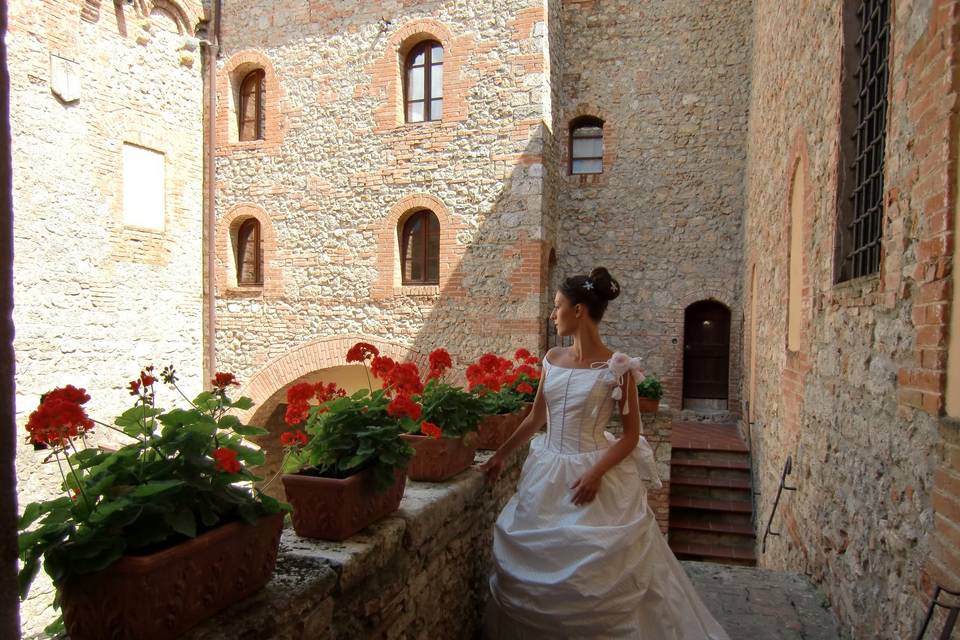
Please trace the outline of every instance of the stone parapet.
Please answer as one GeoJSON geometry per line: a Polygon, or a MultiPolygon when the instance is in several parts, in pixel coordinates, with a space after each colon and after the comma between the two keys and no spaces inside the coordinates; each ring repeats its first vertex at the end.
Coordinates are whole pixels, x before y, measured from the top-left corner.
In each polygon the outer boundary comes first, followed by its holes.
{"type": "MultiPolygon", "coordinates": [[[[486,595],[486,580],[490,573],[493,522],[515,490],[526,449],[516,455],[496,483],[487,484],[479,472],[469,469],[445,484],[409,482],[399,511],[341,543],[299,538],[289,526],[283,534],[277,568],[271,582],[253,597],[225,611],[184,636],[188,640],[232,640],[247,638],[287,640],[372,637],[473,638],[479,630],[480,614],[486,595]]],[[[476,456],[479,464],[492,454],[484,451],[476,456]]]]}

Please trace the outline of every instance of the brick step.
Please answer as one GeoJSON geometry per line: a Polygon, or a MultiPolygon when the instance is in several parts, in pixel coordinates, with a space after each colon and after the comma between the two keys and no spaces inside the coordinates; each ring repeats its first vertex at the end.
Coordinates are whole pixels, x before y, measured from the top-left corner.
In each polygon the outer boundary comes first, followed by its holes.
{"type": "Polygon", "coordinates": [[[710,466],[727,465],[733,464],[750,468],[750,458],[747,452],[713,450],[703,449],[687,449],[673,447],[671,454],[671,464],[683,464],[700,462],[710,466]]]}
{"type": "Polygon", "coordinates": [[[733,533],[725,533],[676,529],[671,528],[669,536],[671,543],[682,544],[709,545],[739,549],[752,548],[755,544],[755,538],[750,535],[744,535],[733,533]]]}
{"type": "Polygon", "coordinates": [[[753,480],[749,471],[737,469],[686,466],[671,464],[671,478],[730,480],[744,482],[750,485],[753,480]]]}
{"type": "Polygon", "coordinates": [[[749,458],[745,456],[739,460],[729,461],[709,459],[684,459],[682,456],[678,458],[675,454],[671,459],[671,467],[683,467],[713,469],[740,470],[749,472],[751,468],[749,462],[749,458]]]}
{"type": "Polygon", "coordinates": [[[711,510],[688,509],[674,506],[669,511],[670,520],[704,523],[709,523],[716,526],[723,525],[728,525],[741,528],[751,528],[754,526],[752,513],[715,511],[711,510]]]}
{"type": "Polygon", "coordinates": [[[671,474],[671,486],[709,487],[714,488],[751,490],[751,483],[749,478],[726,478],[704,477],[689,476],[684,473],[683,475],[671,474]]]}
{"type": "Polygon", "coordinates": [[[756,558],[752,547],[733,547],[724,545],[687,543],[675,542],[671,540],[669,546],[676,556],[683,559],[712,559],[726,561],[731,560],[735,561],[755,563],[756,558]]]}
{"type": "Polygon", "coordinates": [[[671,502],[674,497],[681,498],[689,498],[703,500],[736,501],[745,501],[750,504],[751,493],[749,488],[733,488],[708,486],[697,484],[685,484],[674,479],[671,479],[671,487],[670,492],[671,502]]]}
{"type": "Polygon", "coordinates": [[[727,500],[705,499],[695,498],[683,496],[674,496],[671,492],[670,503],[671,512],[676,508],[741,513],[752,514],[752,502],[749,500],[727,500]]]}
{"type": "Polygon", "coordinates": [[[683,517],[677,518],[671,517],[669,521],[669,530],[672,537],[675,531],[693,531],[718,533],[749,537],[751,538],[755,537],[753,527],[747,524],[720,521],[712,518],[697,518],[683,517]]]}

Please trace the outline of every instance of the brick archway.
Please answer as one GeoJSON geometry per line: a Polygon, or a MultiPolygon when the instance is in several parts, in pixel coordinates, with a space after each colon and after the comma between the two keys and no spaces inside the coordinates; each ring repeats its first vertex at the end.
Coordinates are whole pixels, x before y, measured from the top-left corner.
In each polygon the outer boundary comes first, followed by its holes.
{"type": "Polygon", "coordinates": [[[238,414],[242,421],[262,425],[283,400],[282,391],[301,378],[319,370],[344,365],[347,350],[358,341],[368,342],[378,347],[381,353],[395,360],[410,360],[423,370],[427,365],[427,356],[399,343],[372,336],[355,334],[319,338],[301,345],[268,363],[245,384],[235,396],[249,396],[254,402],[254,408],[238,414]]]}

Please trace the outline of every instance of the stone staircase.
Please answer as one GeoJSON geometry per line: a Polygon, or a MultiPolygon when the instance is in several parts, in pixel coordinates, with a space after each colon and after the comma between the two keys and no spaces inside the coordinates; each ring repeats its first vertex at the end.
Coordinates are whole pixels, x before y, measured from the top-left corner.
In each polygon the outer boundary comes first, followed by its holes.
{"type": "Polygon", "coordinates": [[[735,425],[685,421],[675,421],[672,426],[672,447],[670,493],[669,546],[680,560],[695,560],[752,566],[756,566],[752,492],[749,452],[735,425]]]}

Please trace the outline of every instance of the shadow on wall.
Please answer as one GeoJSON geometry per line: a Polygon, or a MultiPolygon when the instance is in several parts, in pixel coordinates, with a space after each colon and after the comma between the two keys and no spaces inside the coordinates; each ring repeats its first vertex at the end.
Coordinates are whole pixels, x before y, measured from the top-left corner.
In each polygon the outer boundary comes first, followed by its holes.
{"type": "MultiPolygon", "coordinates": [[[[494,204],[476,215],[474,227],[456,203],[444,202],[457,228],[448,257],[442,254],[439,286],[402,286],[399,259],[391,261],[393,273],[379,274],[379,280],[397,285],[384,287],[388,294],[359,301],[356,306],[378,306],[383,317],[401,318],[419,327],[413,335],[388,338],[374,333],[322,335],[292,348],[260,369],[239,392],[254,399],[255,408],[241,415],[241,420],[267,428],[271,433],[257,441],[267,452],[267,463],[256,471],[261,477],[270,478],[279,467],[282,456],[279,435],[288,428],[283,421],[287,389],[299,382],[335,382],[350,393],[369,385],[362,367],[345,363],[346,351],[358,341],[370,342],[392,359],[414,361],[424,374],[428,368],[427,355],[440,346],[450,351],[459,383],[467,364],[486,351],[506,355],[522,345],[532,350],[542,348],[546,340],[545,298],[553,298],[547,287],[550,248],[542,239],[542,180],[532,167],[542,166],[539,159],[546,128],[543,124],[533,129],[526,148],[503,181],[494,204]]],[[[406,193],[429,194],[429,184],[415,183],[406,186],[406,193]]],[[[392,229],[392,247],[397,258],[399,254],[399,229],[392,229]]],[[[269,490],[280,495],[282,488],[275,482],[269,490]]],[[[412,210],[401,213],[400,224],[412,210]]]]}

